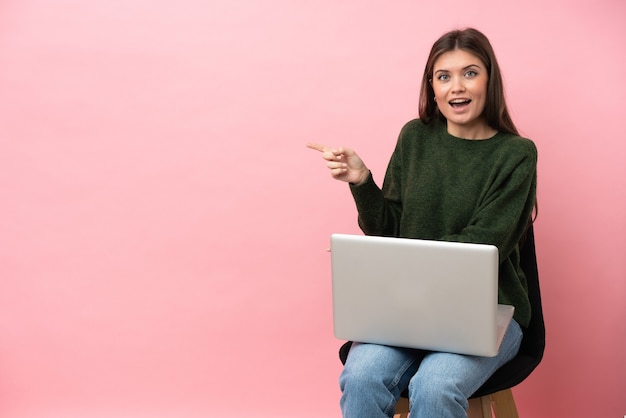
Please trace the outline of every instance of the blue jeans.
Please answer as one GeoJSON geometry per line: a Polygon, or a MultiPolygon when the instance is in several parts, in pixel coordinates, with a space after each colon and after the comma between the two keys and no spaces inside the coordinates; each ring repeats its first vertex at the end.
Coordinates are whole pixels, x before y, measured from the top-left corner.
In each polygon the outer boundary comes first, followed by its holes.
{"type": "Polygon", "coordinates": [[[340,377],[340,385],[342,392],[341,407],[344,418],[374,418],[393,417],[395,405],[402,392],[408,389],[411,412],[411,418],[467,417],[468,399],[499,367],[513,358],[518,352],[522,338],[522,329],[513,319],[506,333],[497,356],[493,357],[485,357],[435,352],[361,343],[354,343],[351,348],[343,371],[340,377]]]}

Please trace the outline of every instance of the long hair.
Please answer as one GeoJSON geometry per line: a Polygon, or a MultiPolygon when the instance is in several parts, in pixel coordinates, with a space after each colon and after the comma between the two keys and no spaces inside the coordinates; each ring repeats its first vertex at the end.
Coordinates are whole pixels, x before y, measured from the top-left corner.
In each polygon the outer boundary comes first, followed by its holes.
{"type": "Polygon", "coordinates": [[[483,115],[489,126],[499,131],[520,135],[509,114],[505,101],[502,77],[492,46],[486,36],[476,29],[467,28],[462,30],[451,31],[441,36],[433,45],[425,67],[421,85],[419,104],[419,116],[424,123],[428,123],[435,117],[445,122],[444,116],[440,112],[434,99],[434,91],[431,84],[433,73],[434,65],[438,58],[445,53],[456,50],[463,50],[472,54],[479,58],[486,67],[489,77],[488,81],[486,102],[483,115]]]}

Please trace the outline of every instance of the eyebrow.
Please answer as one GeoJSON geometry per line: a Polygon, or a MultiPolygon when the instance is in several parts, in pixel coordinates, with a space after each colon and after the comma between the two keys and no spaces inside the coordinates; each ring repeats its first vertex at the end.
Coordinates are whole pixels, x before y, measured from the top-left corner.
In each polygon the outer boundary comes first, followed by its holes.
{"type": "MultiPolygon", "coordinates": [[[[467,70],[473,67],[475,67],[479,69],[483,69],[482,68],[479,64],[471,64],[462,68],[462,70],[467,70]]],[[[450,70],[444,69],[439,69],[434,72],[435,74],[441,72],[450,72],[450,70]]]]}

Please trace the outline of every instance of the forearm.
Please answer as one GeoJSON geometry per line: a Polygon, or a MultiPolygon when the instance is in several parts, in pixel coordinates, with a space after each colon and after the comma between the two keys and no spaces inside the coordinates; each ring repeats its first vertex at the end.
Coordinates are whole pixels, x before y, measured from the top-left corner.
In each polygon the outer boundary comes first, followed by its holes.
{"type": "Polygon", "coordinates": [[[386,199],[383,192],[374,181],[371,172],[365,182],[359,185],[350,184],[350,189],[356,205],[358,213],[358,223],[362,231],[367,235],[392,236],[398,236],[398,226],[399,210],[398,205],[386,199]]]}

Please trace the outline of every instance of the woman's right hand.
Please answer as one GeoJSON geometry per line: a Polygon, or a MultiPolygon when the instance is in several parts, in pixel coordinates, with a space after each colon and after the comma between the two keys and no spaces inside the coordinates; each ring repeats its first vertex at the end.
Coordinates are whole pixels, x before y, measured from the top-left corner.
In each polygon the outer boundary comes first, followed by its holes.
{"type": "Polygon", "coordinates": [[[332,177],[336,179],[354,184],[359,185],[365,182],[369,175],[369,170],[355,151],[349,148],[342,147],[336,148],[331,148],[321,144],[313,143],[308,143],[307,147],[318,151],[322,153],[322,157],[327,161],[327,166],[330,170],[332,177]]]}

